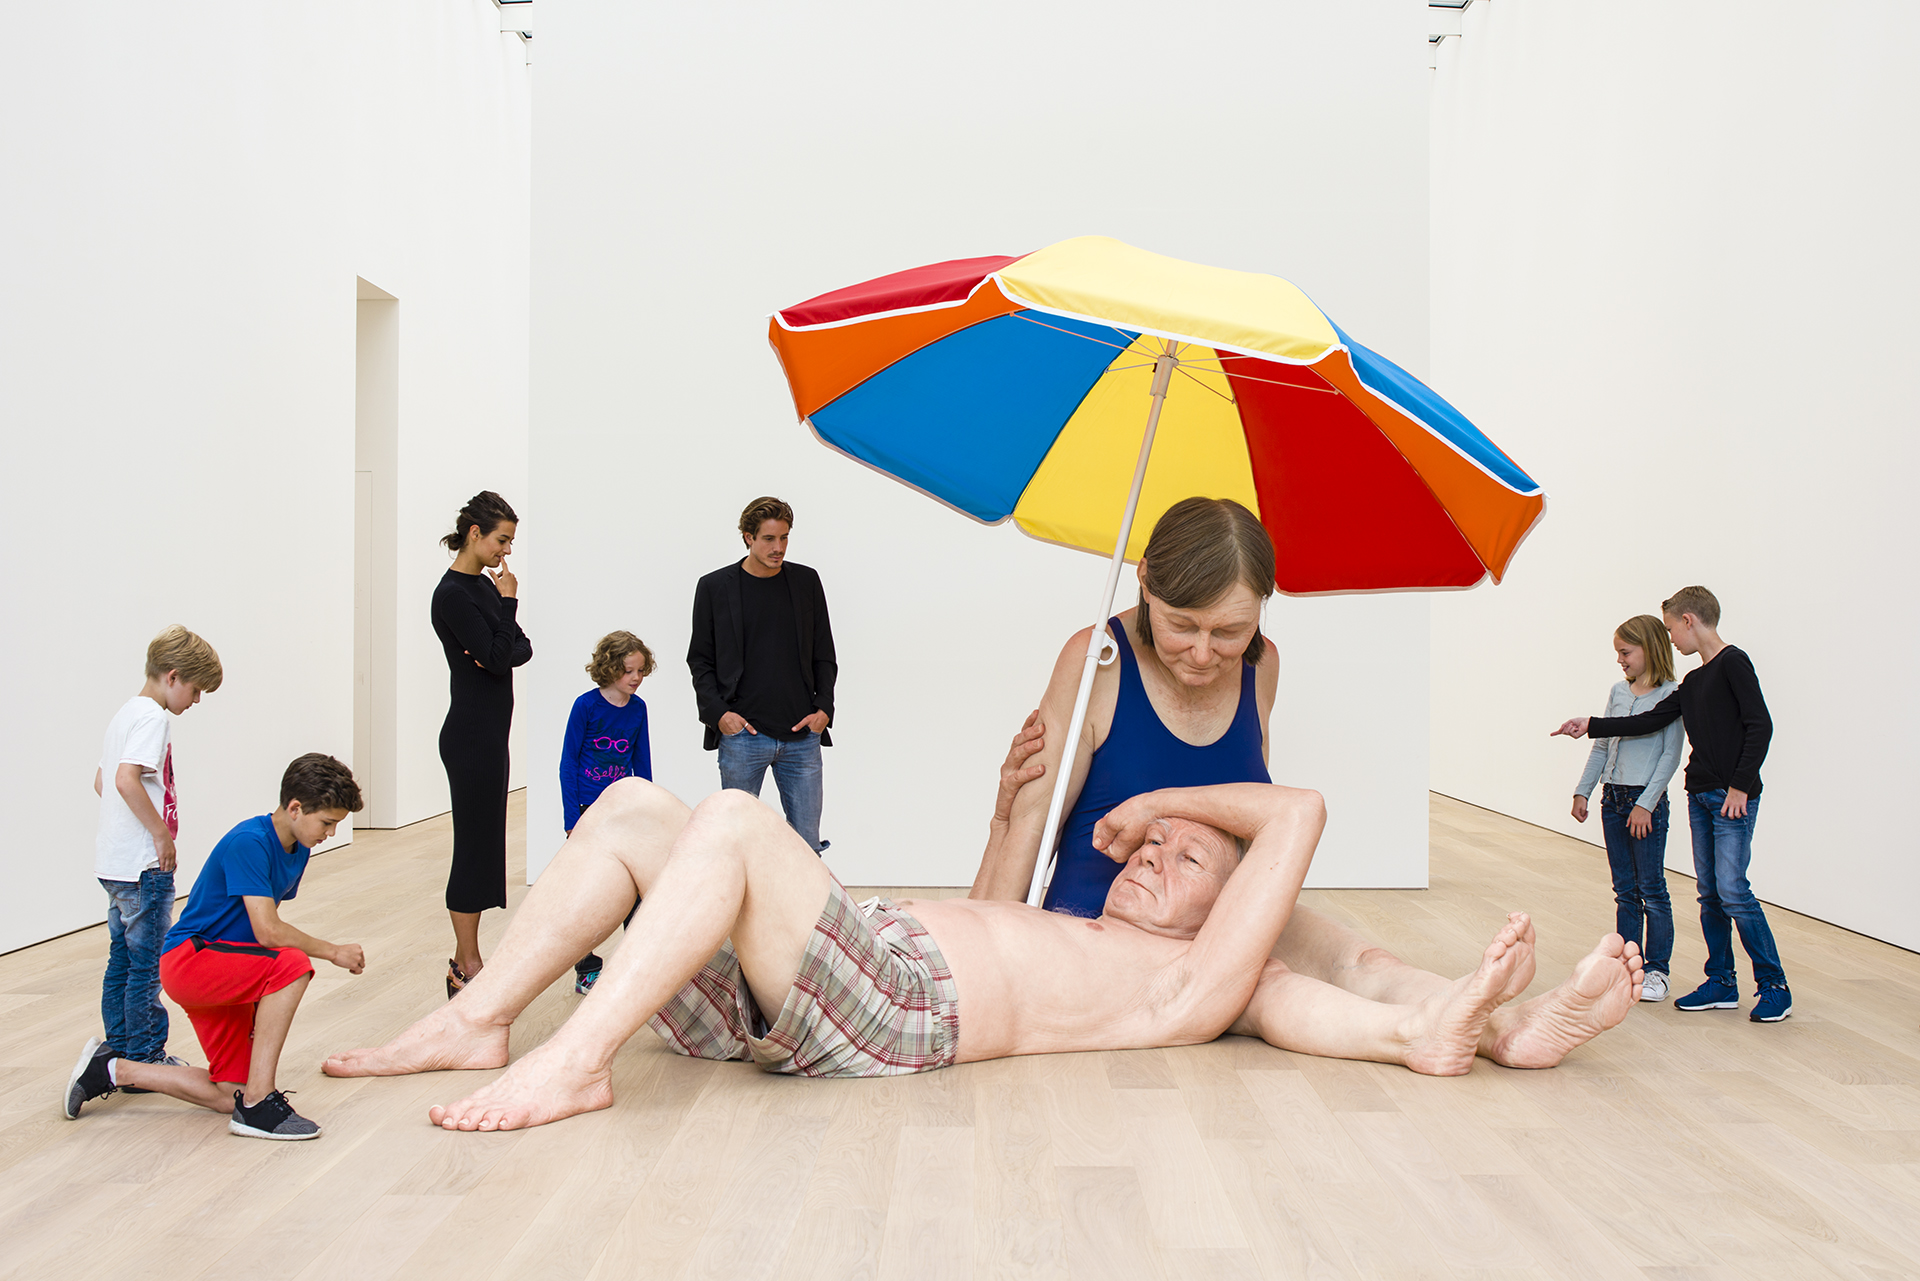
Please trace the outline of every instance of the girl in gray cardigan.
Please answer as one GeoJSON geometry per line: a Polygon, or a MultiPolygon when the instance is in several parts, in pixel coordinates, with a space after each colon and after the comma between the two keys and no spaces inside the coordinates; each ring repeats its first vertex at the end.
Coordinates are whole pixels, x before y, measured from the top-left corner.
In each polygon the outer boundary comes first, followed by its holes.
{"type": "MultiPolygon", "coordinates": [[[[1682,728],[1677,720],[1656,733],[1630,738],[1596,739],[1573,797],[1572,816],[1583,824],[1588,816],[1588,801],[1596,785],[1602,785],[1601,820],[1616,902],[1616,928],[1624,940],[1637,942],[1645,960],[1642,1000],[1659,1001],[1666,997],[1675,929],[1663,862],[1669,818],[1667,788],[1681,760],[1682,728]]],[[[1651,709],[1676,688],[1672,643],[1661,619],[1642,614],[1623,623],[1613,636],[1614,655],[1626,679],[1613,685],[1604,716],[1625,716],[1651,709]]]]}

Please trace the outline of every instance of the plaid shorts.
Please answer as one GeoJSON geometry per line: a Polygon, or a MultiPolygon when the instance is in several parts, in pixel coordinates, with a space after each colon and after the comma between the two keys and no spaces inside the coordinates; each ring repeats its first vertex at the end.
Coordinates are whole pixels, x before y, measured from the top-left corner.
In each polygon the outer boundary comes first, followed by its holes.
{"type": "Polygon", "coordinates": [[[694,1058],[751,1061],[769,1072],[820,1077],[866,1077],[909,1074],[951,1065],[958,1047],[958,996],[952,974],[934,940],[914,917],[880,898],[858,906],[836,880],[811,935],[785,1005],[768,1028],[746,984],[730,941],[647,1024],[675,1050],[694,1058]]]}

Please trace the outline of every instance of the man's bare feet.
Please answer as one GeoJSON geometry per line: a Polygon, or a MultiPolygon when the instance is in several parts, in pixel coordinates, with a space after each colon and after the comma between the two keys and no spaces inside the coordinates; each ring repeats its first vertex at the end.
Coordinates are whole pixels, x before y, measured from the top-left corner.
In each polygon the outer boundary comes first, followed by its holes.
{"type": "Polygon", "coordinates": [[[486,1131],[522,1129],[609,1107],[613,1101],[610,1069],[586,1070],[570,1064],[565,1053],[545,1044],[520,1059],[502,1076],[450,1107],[436,1105],[428,1110],[431,1122],[447,1130],[486,1131]]]}
{"type": "Polygon", "coordinates": [[[1533,981],[1537,972],[1536,933],[1529,914],[1522,912],[1509,913],[1508,920],[1518,928],[1518,940],[1524,951],[1521,961],[1515,968],[1512,978],[1503,989],[1502,1004],[1520,996],[1533,981]]]}
{"type": "Polygon", "coordinates": [[[400,1075],[436,1070],[484,1069],[502,1067],[508,1060],[509,1027],[488,1023],[474,1023],[465,1016],[459,1001],[440,1006],[383,1046],[353,1050],[332,1055],[322,1064],[325,1074],[337,1077],[400,1075]]]}
{"type": "Polygon", "coordinates": [[[1423,1074],[1441,1076],[1466,1074],[1471,1068],[1485,1024],[1495,1009],[1525,987],[1534,969],[1531,919],[1523,913],[1513,913],[1486,949],[1477,971],[1454,982],[1448,990],[1417,1005],[1407,1027],[1406,1067],[1423,1074]]]}
{"type": "Polygon", "coordinates": [[[1580,1045],[1620,1023],[1638,1000],[1644,968],[1636,942],[1624,942],[1618,933],[1607,935],[1576,967],[1568,980],[1551,991],[1502,1012],[1500,1030],[1486,1050],[1487,1056],[1504,1066],[1527,1069],[1554,1067],[1580,1045]]]}

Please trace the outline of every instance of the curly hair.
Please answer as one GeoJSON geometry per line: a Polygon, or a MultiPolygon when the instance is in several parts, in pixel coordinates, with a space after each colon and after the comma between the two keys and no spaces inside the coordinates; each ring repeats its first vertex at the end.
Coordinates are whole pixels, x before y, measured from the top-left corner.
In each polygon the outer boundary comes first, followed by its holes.
{"type": "Polygon", "coordinates": [[[653,673],[656,664],[653,652],[642,640],[632,633],[623,630],[606,634],[595,645],[591,659],[584,669],[597,686],[605,687],[620,679],[624,672],[625,659],[636,653],[642,655],[644,663],[639,674],[644,677],[653,673]]]}
{"type": "Polygon", "coordinates": [[[290,763],[282,777],[280,792],[280,804],[282,808],[297,800],[307,813],[327,809],[340,809],[354,814],[364,808],[361,792],[349,768],[336,758],[322,753],[307,753],[290,763]]]}

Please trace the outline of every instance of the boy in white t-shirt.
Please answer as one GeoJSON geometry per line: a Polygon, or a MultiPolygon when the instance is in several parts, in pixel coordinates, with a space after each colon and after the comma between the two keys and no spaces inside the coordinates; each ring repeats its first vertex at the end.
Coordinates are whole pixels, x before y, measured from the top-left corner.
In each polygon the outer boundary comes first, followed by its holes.
{"type": "Polygon", "coordinates": [[[161,942],[172,922],[178,817],[170,739],[170,716],[179,715],[222,684],[223,675],[218,655],[204,639],[176,624],[157,635],[148,648],[142,691],[119,709],[107,729],[93,789],[102,797],[96,840],[96,874],[108,895],[109,960],[103,981],[101,1009],[106,1041],[119,1056],[144,1062],[167,1063],[168,1014],[159,999],[161,942]]]}

